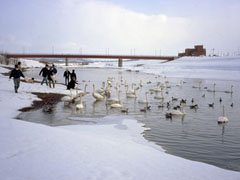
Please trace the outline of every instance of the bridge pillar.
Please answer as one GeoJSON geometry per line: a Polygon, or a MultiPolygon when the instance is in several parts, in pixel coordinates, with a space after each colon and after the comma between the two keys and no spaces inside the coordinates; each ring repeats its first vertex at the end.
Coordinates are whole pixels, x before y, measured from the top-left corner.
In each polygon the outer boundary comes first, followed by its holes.
{"type": "Polygon", "coordinates": [[[66,58],[65,61],[65,65],[68,66],[68,58],[66,58]]]}
{"type": "Polygon", "coordinates": [[[118,61],[118,67],[122,67],[123,65],[123,61],[124,60],[120,59],[118,61]]]}

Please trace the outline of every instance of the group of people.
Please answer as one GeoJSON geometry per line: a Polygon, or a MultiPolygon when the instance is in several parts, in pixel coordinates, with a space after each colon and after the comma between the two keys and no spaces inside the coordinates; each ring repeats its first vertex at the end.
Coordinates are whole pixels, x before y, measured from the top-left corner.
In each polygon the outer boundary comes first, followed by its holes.
{"type": "MultiPolygon", "coordinates": [[[[41,74],[43,78],[41,82],[41,84],[42,86],[45,82],[47,86],[55,88],[56,78],[57,70],[54,64],[51,64],[53,65],[49,67],[49,66],[47,63],[44,68],[42,68],[39,74],[39,77],[41,74]]],[[[22,72],[21,62],[18,62],[14,67],[10,74],[9,79],[13,78],[15,93],[18,93],[18,89],[20,85],[20,77],[26,78],[25,77],[22,72]]],[[[76,84],[78,84],[77,81],[77,76],[74,69],[73,69],[71,73],[67,68],[65,72],[64,71],[63,77],[65,77],[65,85],[66,85],[68,90],[70,89],[74,89],[76,84]]]]}
{"type": "Polygon", "coordinates": [[[42,75],[43,79],[41,83],[42,86],[44,82],[45,82],[48,87],[48,84],[51,89],[52,85],[54,89],[55,88],[56,78],[57,70],[54,64],[50,67],[49,67],[47,63],[44,68],[42,68],[39,74],[39,76],[42,75]]]}
{"type": "Polygon", "coordinates": [[[68,90],[71,89],[75,88],[75,84],[77,84],[77,77],[74,69],[72,70],[72,74],[67,68],[63,75],[65,78],[65,85],[66,85],[68,90]],[[69,81],[70,78],[70,83],[69,81]]]}

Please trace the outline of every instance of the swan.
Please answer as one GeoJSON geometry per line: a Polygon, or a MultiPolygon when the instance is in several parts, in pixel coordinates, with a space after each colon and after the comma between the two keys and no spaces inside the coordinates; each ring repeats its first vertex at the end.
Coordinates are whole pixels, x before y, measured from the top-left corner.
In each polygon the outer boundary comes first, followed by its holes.
{"type": "Polygon", "coordinates": [[[223,92],[227,93],[233,93],[233,89],[232,91],[233,87],[233,85],[231,85],[231,90],[229,92],[228,90],[223,92]]]}
{"type": "Polygon", "coordinates": [[[89,93],[88,91],[87,93],[87,89],[86,91],[88,84],[85,84],[84,91],[85,92],[80,92],[79,94],[79,98],[81,94],[82,96],[82,97],[89,93]]]}
{"type": "Polygon", "coordinates": [[[176,86],[181,87],[182,87],[183,83],[182,79],[180,82],[181,83],[176,85],[176,86]]]}
{"type": "Polygon", "coordinates": [[[192,86],[192,88],[199,88],[200,90],[202,81],[199,81],[199,86],[192,86]]]}
{"type": "Polygon", "coordinates": [[[148,95],[147,97],[148,92],[145,92],[146,100],[139,100],[138,103],[141,104],[148,104],[149,103],[148,100],[148,95]]]}
{"type": "Polygon", "coordinates": [[[129,94],[130,93],[134,94],[135,90],[134,92],[134,87],[135,83],[132,83],[132,88],[133,89],[129,90],[129,94]]]}
{"type": "Polygon", "coordinates": [[[163,90],[159,88],[160,82],[157,81],[157,87],[152,89],[149,89],[149,91],[160,92],[163,90]]]}
{"type": "Polygon", "coordinates": [[[105,98],[103,96],[98,93],[95,92],[95,86],[93,83],[93,91],[92,96],[97,100],[102,100],[105,98]]]}
{"type": "Polygon", "coordinates": [[[119,103],[120,101],[120,95],[121,91],[119,91],[121,90],[117,91],[118,97],[114,98],[111,98],[107,99],[107,102],[112,103],[119,103]]]}
{"type": "Polygon", "coordinates": [[[220,124],[228,122],[228,118],[225,116],[225,112],[224,105],[223,106],[223,116],[219,117],[218,120],[219,125],[220,124]]]}
{"type": "Polygon", "coordinates": [[[112,109],[113,108],[122,108],[123,107],[123,103],[115,103],[110,105],[112,109]]]}
{"type": "Polygon", "coordinates": [[[213,87],[213,89],[209,89],[206,91],[211,92],[216,92],[215,88],[216,84],[214,82],[213,87]]]}
{"type": "Polygon", "coordinates": [[[161,96],[154,96],[154,99],[164,99],[163,90],[163,88],[161,88],[161,96]]]}
{"type": "Polygon", "coordinates": [[[70,95],[64,96],[61,100],[65,102],[63,103],[67,102],[65,103],[69,103],[73,101],[74,97],[72,91],[72,89],[70,89],[70,95]]]}
{"type": "Polygon", "coordinates": [[[83,109],[84,105],[83,107],[82,96],[81,94],[80,97],[80,102],[76,105],[76,109],[83,109]]]}
{"type": "Polygon", "coordinates": [[[99,89],[98,88],[97,93],[103,94],[101,93],[104,93],[105,89],[104,91],[105,87],[105,82],[103,80],[101,89],[99,89]]]}
{"type": "Polygon", "coordinates": [[[184,116],[186,113],[183,107],[181,105],[180,110],[175,110],[175,109],[171,111],[166,113],[167,115],[167,113],[171,113],[173,117],[174,116],[184,116]]]}
{"type": "Polygon", "coordinates": [[[126,97],[129,98],[137,98],[136,91],[136,87],[134,90],[134,93],[127,93],[126,91],[126,97]]]}
{"type": "Polygon", "coordinates": [[[128,91],[128,87],[130,86],[126,85],[126,94],[134,94],[136,90],[137,89],[129,90],[128,91]]]}
{"type": "Polygon", "coordinates": [[[123,107],[123,103],[120,103],[120,91],[118,92],[119,94],[119,103],[115,103],[110,105],[112,109],[113,108],[122,108],[123,107]]]}

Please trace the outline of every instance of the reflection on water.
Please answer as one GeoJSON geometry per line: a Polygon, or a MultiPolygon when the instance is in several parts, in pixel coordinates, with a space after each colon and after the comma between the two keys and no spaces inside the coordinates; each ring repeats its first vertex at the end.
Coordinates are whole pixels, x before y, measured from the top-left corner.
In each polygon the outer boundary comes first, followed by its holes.
{"type": "MultiPolygon", "coordinates": [[[[102,117],[111,116],[119,116],[132,117],[145,124],[152,130],[146,131],[144,135],[146,139],[153,141],[160,145],[169,153],[192,160],[204,162],[228,169],[240,171],[240,133],[239,129],[240,125],[239,96],[238,92],[239,86],[237,81],[220,81],[202,80],[202,88],[192,88],[193,85],[197,86],[200,80],[196,79],[181,79],[186,82],[181,88],[175,85],[180,83],[180,79],[173,78],[155,77],[154,75],[131,72],[115,69],[76,69],[78,75],[78,79],[80,83],[79,88],[83,89],[85,84],[81,82],[85,80],[88,84],[88,91],[92,93],[92,84],[94,83],[97,89],[101,88],[101,83],[109,77],[114,77],[114,81],[113,86],[115,86],[117,81],[121,85],[121,79],[131,85],[134,82],[139,89],[137,92],[137,100],[133,98],[126,98],[125,91],[125,87],[122,86],[121,101],[125,102],[123,107],[128,109],[128,113],[122,113],[120,109],[113,109],[103,101],[95,101],[90,93],[83,97],[84,110],[76,110],[75,106],[78,102],[65,106],[63,102],[58,103],[56,107],[56,111],[50,114],[41,112],[42,110],[31,112],[21,113],[20,118],[25,120],[54,126],[74,124],[96,124],[103,123],[102,117]],[[172,97],[183,99],[187,99],[187,105],[198,104],[199,109],[190,109],[189,106],[185,106],[186,116],[175,116],[170,119],[166,118],[165,114],[168,110],[165,103],[173,99],[172,97]],[[154,98],[155,95],[161,95],[161,93],[149,93],[148,98],[151,109],[144,112],[139,111],[146,106],[137,102],[141,99],[144,100],[146,91],[156,87],[156,80],[163,82],[168,80],[170,88],[164,89],[164,100],[159,100],[154,98]],[[226,113],[229,123],[221,125],[217,124],[218,117],[222,115],[222,105],[225,104],[226,113]],[[224,93],[225,90],[230,90],[230,85],[234,85],[234,93],[224,93]],[[207,92],[207,88],[212,89],[214,83],[216,83],[216,92],[207,92]],[[143,87],[138,86],[141,79],[143,83],[143,87]],[[214,107],[208,107],[209,103],[214,103],[214,107]],[[221,96],[222,102],[219,101],[221,96]],[[233,107],[229,106],[233,103],[233,107]],[[163,104],[163,107],[159,106],[163,104]]],[[[171,110],[175,105],[179,105],[179,101],[172,101],[169,106],[171,110]]],[[[112,97],[117,97],[116,90],[112,87],[112,97]]],[[[59,78],[62,78],[62,74],[64,70],[59,68],[59,78]]],[[[111,124],[111,121],[106,122],[111,124]]]]}

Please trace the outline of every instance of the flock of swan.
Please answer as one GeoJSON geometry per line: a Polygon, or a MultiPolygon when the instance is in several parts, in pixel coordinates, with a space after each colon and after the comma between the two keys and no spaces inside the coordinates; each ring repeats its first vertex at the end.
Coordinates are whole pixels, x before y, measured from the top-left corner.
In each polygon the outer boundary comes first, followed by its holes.
{"type": "MultiPolygon", "coordinates": [[[[150,95],[154,95],[153,100],[160,101],[158,107],[159,108],[167,107],[168,110],[164,113],[166,118],[171,118],[174,116],[184,116],[187,114],[184,108],[188,107],[191,109],[198,109],[198,104],[194,104],[194,97],[191,101],[192,104],[187,104],[187,100],[181,98],[171,97],[169,101],[165,101],[169,95],[169,89],[173,87],[180,87],[184,86],[185,82],[181,80],[179,84],[172,85],[174,84],[169,85],[170,83],[165,76],[165,81],[163,82],[156,80],[156,84],[150,81],[149,81],[144,84],[142,80],[138,83],[133,83],[129,85],[126,80],[124,81],[122,77],[120,81],[115,82],[115,78],[109,77],[107,80],[102,82],[102,87],[96,90],[95,83],[92,84],[92,93],[87,92],[87,88],[88,84],[85,84],[84,91],[79,91],[78,87],[75,88],[76,93],[72,92],[75,90],[70,89],[70,94],[62,98],[62,101],[64,101],[64,104],[74,104],[76,101],[76,109],[84,109],[83,99],[87,94],[91,94],[95,101],[103,101],[112,108],[119,108],[124,113],[128,113],[127,103],[122,101],[121,98],[125,93],[125,98],[128,99],[132,98],[136,100],[137,103],[145,105],[143,109],[138,109],[142,112],[146,112],[151,109],[151,102],[148,97],[150,93],[150,95]],[[145,91],[145,97],[140,97],[138,91],[145,91]],[[150,86],[154,88],[148,88],[150,83],[152,85],[150,86]],[[115,93],[116,97],[112,97],[115,93]],[[160,93],[160,95],[157,94],[160,93]]],[[[230,90],[222,91],[216,91],[216,84],[213,84],[213,89],[209,89],[206,87],[204,87],[206,93],[215,92],[233,93],[233,86],[231,86],[230,90]]],[[[222,109],[222,116],[219,117],[217,121],[219,123],[224,123],[228,122],[225,112],[225,107],[223,104],[222,109]]],[[[202,80],[201,82],[200,80],[198,86],[192,86],[192,88],[196,88],[201,89],[202,80]]],[[[209,107],[214,107],[214,103],[210,103],[212,104],[208,104],[209,107]]],[[[222,103],[222,99],[220,96],[219,102],[222,103]]],[[[205,93],[200,97],[205,98],[205,93]]],[[[233,106],[233,103],[230,105],[233,106]]]]}

